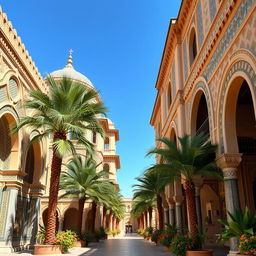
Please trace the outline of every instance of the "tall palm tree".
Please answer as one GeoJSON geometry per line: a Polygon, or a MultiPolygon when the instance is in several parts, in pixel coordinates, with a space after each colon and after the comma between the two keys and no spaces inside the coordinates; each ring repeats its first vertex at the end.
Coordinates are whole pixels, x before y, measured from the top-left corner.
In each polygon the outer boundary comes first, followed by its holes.
{"type": "Polygon", "coordinates": [[[84,158],[80,156],[76,156],[69,163],[65,165],[67,167],[67,171],[63,172],[60,179],[60,190],[66,191],[59,197],[61,198],[69,196],[72,197],[76,196],[79,200],[79,213],[78,222],[79,220],[80,233],[81,233],[83,213],[84,205],[87,200],[92,200],[92,232],[96,231],[95,230],[95,220],[97,205],[97,203],[104,203],[112,198],[113,196],[114,187],[112,183],[105,179],[106,171],[101,171],[97,172],[98,165],[93,161],[92,157],[84,158]]]}
{"type": "Polygon", "coordinates": [[[196,245],[199,245],[198,242],[197,218],[195,196],[195,186],[193,182],[194,178],[199,176],[204,177],[215,177],[222,178],[222,172],[217,166],[215,160],[215,153],[218,146],[213,144],[208,140],[208,137],[201,134],[193,137],[186,135],[179,138],[180,147],[172,140],[165,138],[159,139],[163,146],[160,148],[155,148],[149,151],[148,154],[155,154],[160,155],[161,163],[157,164],[150,168],[149,172],[157,173],[166,175],[169,175],[171,180],[179,179],[183,179],[184,188],[186,197],[189,215],[189,229],[195,240],[196,245]]]}
{"type": "Polygon", "coordinates": [[[49,94],[45,94],[39,90],[31,90],[29,94],[29,98],[25,103],[25,107],[33,112],[32,116],[23,117],[13,130],[15,132],[26,126],[36,130],[42,130],[43,132],[34,137],[31,142],[37,141],[50,136],[52,139],[53,152],[51,168],[50,187],[49,194],[48,211],[45,244],[51,244],[55,236],[56,219],[55,215],[56,213],[59,184],[59,180],[61,171],[62,159],[65,154],[75,152],[75,147],[69,139],[67,135],[71,133],[76,140],[78,144],[83,144],[88,151],[92,151],[93,147],[90,141],[85,138],[85,130],[91,130],[103,135],[103,130],[97,118],[97,114],[105,114],[106,109],[102,103],[96,101],[98,93],[94,90],[90,89],[86,89],[84,85],[75,82],[64,77],[58,84],[50,75],[47,79],[49,86],[49,94]]]}
{"type": "Polygon", "coordinates": [[[161,195],[164,191],[165,186],[170,182],[169,176],[163,173],[154,172],[146,172],[143,177],[136,179],[141,183],[133,186],[137,188],[135,189],[134,190],[134,194],[133,198],[135,199],[140,197],[149,198],[156,198],[158,214],[158,221],[159,229],[162,230],[164,229],[163,217],[162,200],[161,195]]]}

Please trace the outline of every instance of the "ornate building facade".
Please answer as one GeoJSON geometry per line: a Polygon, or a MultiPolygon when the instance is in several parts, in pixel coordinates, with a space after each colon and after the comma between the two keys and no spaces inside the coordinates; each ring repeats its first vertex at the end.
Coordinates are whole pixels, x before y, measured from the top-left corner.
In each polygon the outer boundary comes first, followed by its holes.
{"type": "MultiPolygon", "coordinates": [[[[220,233],[222,228],[217,220],[227,217],[227,212],[233,212],[238,208],[244,209],[246,205],[253,211],[256,207],[256,128],[255,124],[256,98],[256,32],[255,28],[256,20],[255,10],[256,4],[255,0],[183,0],[180,9],[177,19],[171,19],[156,84],[157,95],[150,123],[154,128],[156,137],[168,137],[178,142],[177,138],[186,133],[193,135],[201,133],[208,135],[211,141],[218,144],[218,151],[216,157],[218,165],[223,171],[224,177],[223,181],[212,178],[203,179],[199,177],[195,181],[198,218],[198,223],[208,230],[208,235],[214,238],[220,233]]],[[[167,186],[163,198],[163,206],[165,214],[165,221],[181,227],[187,227],[188,216],[182,183],[176,182],[167,186]]],[[[235,241],[230,241],[230,254],[237,250],[235,241]]]]}
{"type": "MultiPolygon", "coordinates": [[[[43,224],[47,214],[47,207],[49,184],[49,175],[52,152],[51,140],[47,139],[39,143],[34,143],[28,148],[29,141],[40,132],[28,129],[23,129],[17,134],[12,134],[10,131],[13,124],[17,123],[20,117],[33,114],[23,107],[23,103],[31,89],[39,89],[46,93],[49,91],[48,85],[42,77],[16,31],[7,17],[0,8],[0,252],[9,252],[34,245],[39,222],[43,224]]],[[[117,171],[120,167],[120,162],[119,157],[116,153],[116,143],[119,139],[119,133],[110,119],[99,116],[99,120],[104,128],[106,135],[105,140],[98,134],[88,132],[86,136],[94,143],[96,151],[94,161],[99,164],[98,169],[109,171],[108,179],[112,181],[118,188],[116,175],[117,171]]],[[[61,199],[58,204],[57,214],[58,218],[58,230],[69,229],[77,230],[76,216],[78,207],[78,202],[74,199],[61,199]]],[[[72,58],[70,55],[67,66],[63,69],[50,73],[54,79],[59,80],[64,76],[84,84],[86,88],[94,88],[90,80],[80,73],[75,70],[72,65],[72,58]]],[[[89,201],[84,208],[83,230],[89,228],[90,222],[90,209],[91,205],[89,201]]],[[[96,226],[98,227],[102,225],[102,207],[98,206],[96,226]]],[[[85,156],[85,149],[79,146],[75,146],[79,155],[85,156]]],[[[71,156],[66,156],[64,161],[67,163],[71,158],[71,156]]]]}

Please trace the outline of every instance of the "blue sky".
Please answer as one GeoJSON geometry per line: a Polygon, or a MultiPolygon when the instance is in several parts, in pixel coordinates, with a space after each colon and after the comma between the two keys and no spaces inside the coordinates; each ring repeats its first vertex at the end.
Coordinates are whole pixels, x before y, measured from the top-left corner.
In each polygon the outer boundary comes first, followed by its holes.
{"type": "Polygon", "coordinates": [[[1,0],[2,9],[7,14],[37,66],[42,75],[64,67],[66,63],[69,49],[74,49],[73,64],[76,70],[86,75],[100,92],[105,103],[109,110],[108,117],[114,122],[120,133],[120,140],[116,147],[121,159],[121,168],[118,172],[118,179],[122,194],[126,197],[132,197],[132,190],[131,185],[135,183],[134,178],[139,176],[145,168],[154,162],[154,158],[145,158],[146,151],[154,145],[154,134],[153,129],[149,124],[156,94],[155,85],[169,22],[170,18],[177,17],[181,0],[74,0],[70,1],[64,0],[46,0],[42,1],[28,0],[1,0]]]}

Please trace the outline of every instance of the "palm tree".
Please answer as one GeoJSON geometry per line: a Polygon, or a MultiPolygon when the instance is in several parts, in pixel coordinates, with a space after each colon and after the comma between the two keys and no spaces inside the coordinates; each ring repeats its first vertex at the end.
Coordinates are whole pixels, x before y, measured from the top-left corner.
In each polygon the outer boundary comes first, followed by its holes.
{"type": "Polygon", "coordinates": [[[139,218],[142,214],[144,211],[148,212],[149,216],[149,227],[152,227],[152,213],[156,203],[156,197],[141,195],[143,196],[140,196],[135,199],[133,199],[132,210],[131,212],[133,216],[139,218]]]}
{"type": "Polygon", "coordinates": [[[148,154],[156,154],[161,156],[160,164],[156,164],[150,168],[149,172],[157,173],[166,175],[167,173],[170,177],[170,180],[183,179],[184,188],[186,197],[189,215],[189,229],[195,240],[195,244],[198,245],[198,239],[197,218],[195,196],[195,186],[193,182],[194,178],[199,176],[204,177],[215,177],[222,178],[222,172],[217,166],[215,160],[215,154],[217,147],[209,141],[207,136],[199,135],[192,137],[188,135],[185,135],[179,139],[180,147],[172,140],[166,138],[158,139],[164,146],[161,148],[155,148],[149,151],[148,154]]]}
{"type": "Polygon", "coordinates": [[[72,197],[76,196],[79,200],[79,213],[78,222],[79,220],[80,233],[81,233],[83,213],[84,205],[87,200],[92,200],[92,228],[91,232],[93,233],[95,230],[95,219],[96,215],[97,203],[107,203],[113,195],[114,186],[108,180],[102,179],[106,176],[106,171],[101,171],[97,172],[97,168],[98,166],[91,157],[86,158],[84,159],[80,156],[76,156],[66,165],[67,169],[61,176],[60,181],[60,190],[66,191],[59,197],[62,198],[67,196],[72,197]]]}
{"type": "Polygon", "coordinates": [[[169,176],[163,173],[154,172],[146,172],[143,177],[136,179],[141,183],[133,186],[137,188],[134,191],[134,197],[133,195],[134,200],[137,198],[141,197],[148,198],[156,198],[158,214],[158,220],[159,230],[163,230],[164,226],[163,219],[162,200],[161,195],[164,191],[165,187],[170,181],[169,176]]]}
{"type": "Polygon", "coordinates": [[[103,135],[103,129],[97,118],[97,114],[105,114],[106,109],[102,103],[96,101],[98,93],[94,90],[90,89],[86,89],[84,85],[74,82],[70,79],[64,78],[58,83],[49,76],[47,80],[49,84],[49,95],[44,93],[39,90],[31,90],[29,94],[29,98],[25,103],[25,107],[33,112],[32,116],[23,117],[13,130],[15,132],[26,126],[36,130],[42,130],[43,132],[34,137],[31,142],[37,141],[50,136],[52,139],[53,152],[51,168],[50,187],[49,194],[48,211],[45,244],[51,244],[55,236],[56,219],[55,215],[56,213],[59,185],[59,180],[61,171],[62,159],[65,154],[75,152],[75,147],[68,138],[68,134],[72,134],[76,139],[78,144],[84,145],[86,150],[92,151],[93,147],[91,142],[86,139],[85,134],[85,130],[91,130],[103,135]]]}

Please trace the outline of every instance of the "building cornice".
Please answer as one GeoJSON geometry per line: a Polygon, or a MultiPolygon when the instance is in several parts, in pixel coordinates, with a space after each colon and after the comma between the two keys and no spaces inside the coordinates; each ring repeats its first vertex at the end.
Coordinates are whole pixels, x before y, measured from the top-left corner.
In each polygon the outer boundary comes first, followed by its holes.
{"type": "Polygon", "coordinates": [[[115,140],[118,141],[119,139],[119,130],[117,129],[113,129],[109,127],[109,122],[107,118],[99,118],[99,120],[104,129],[107,135],[108,134],[114,134],[115,136],[115,140]]]}
{"type": "Polygon", "coordinates": [[[116,167],[116,169],[120,169],[120,160],[119,155],[103,155],[103,159],[104,163],[106,161],[115,161],[116,167]]]}
{"type": "Polygon", "coordinates": [[[2,12],[2,9],[0,5],[0,43],[4,46],[3,50],[7,55],[13,62],[17,69],[21,72],[24,77],[28,82],[30,84],[35,88],[39,88],[43,91],[47,91],[46,85],[34,62],[25,47],[17,33],[12,24],[8,19],[6,14],[2,12]]]}

